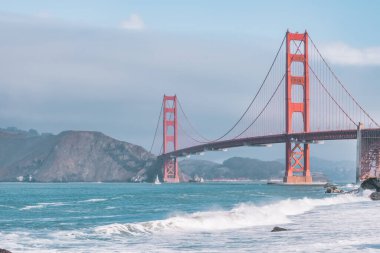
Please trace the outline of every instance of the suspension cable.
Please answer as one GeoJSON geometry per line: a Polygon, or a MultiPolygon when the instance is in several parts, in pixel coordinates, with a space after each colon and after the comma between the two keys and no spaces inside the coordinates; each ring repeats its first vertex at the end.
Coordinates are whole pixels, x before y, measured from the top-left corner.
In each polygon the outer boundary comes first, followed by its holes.
{"type": "MultiPolygon", "coordinates": [[[[208,143],[218,141],[225,137],[231,132],[232,132],[245,116],[256,100],[262,89],[274,65],[283,46],[286,36],[284,36],[283,40],[269,69],[263,81],[254,97],[251,101],[249,105],[241,116],[229,130],[224,134],[221,137],[211,140],[205,137],[194,127],[184,111],[181,104],[178,99],[178,105],[186,120],[191,128],[199,137],[206,141],[201,141],[190,136],[184,129],[180,123],[179,126],[186,136],[199,143],[208,143]]],[[[379,127],[380,126],[361,106],[348,91],[341,82],[323,57],[318,49],[310,37],[309,35],[308,37],[319,55],[334,77],[340,85],[349,96],[365,115],[375,124],[379,127]]],[[[268,106],[274,97],[282,83],[287,73],[285,72],[272,95],[271,96],[268,101],[260,112],[247,128],[246,128],[232,139],[237,139],[247,131],[252,125],[256,123],[268,106]]],[[[332,100],[350,121],[356,126],[358,125],[355,122],[332,95],[325,86],[309,64],[308,61],[306,64],[318,81],[321,86],[332,100]]],[[[151,148],[151,151],[155,141],[158,128],[159,122],[158,123],[156,129],[155,134],[151,148]]],[[[302,42],[301,41],[297,47],[296,53],[298,51],[302,42]]],[[[163,104],[162,103],[159,119],[161,118],[163,104]]]]}
{"type": "MultiPolygon", "coordinates": [[[[353,119],[349,116],[349,115],[338,102],[328,90],[326,86],[325,86],[317,75],[311,67],[309,63],[307,62],[306,61],[307,66],[312,72],[314,76],[315,76],[319,83],[323,88],[329,96],[338,107],[346,116],[355,126],[357,126],[353,119]]],[[[295,45],[297,44],[293,41],[293,42],[295,45]]],[[[316,48],[315,45],[314,48],[316,48]]]]}
{"type": "Polygon", "coordinates": [[[241,116],[229,130],[224,134],[216,139],[210,140],[207,142],[202,142],[204,143],[215,142],[220,140],[226,136],[235,129],[235,128],[241,121],[247,113],[257,98],[261,91],[275,63],[282,48],[286,38],[286,35],[285,35],[278,50],[272,63],[266,75],[257,92],[244,112],[241,116]]]}
{"type": "Polygon", "coordinates": [[[308,36],[308,37],[316,50],[318,54],[321,58],[332,74],[336,80],[344,90],[354,102],[360,109],[376,126],[380,127],[380,125],[367,113],[357,101],[346,88],[337,76],[325,59],[322,55],[309,35],[308,36]]]}
{"type": "MultiPolygon", "coordinates": [[[[207,142],[208,142],[212,141],[208,139],[201,134],[200,133],[192,124],[191,122],[184,111],[179,99],[177,97],[177,101],[180,109],[189,125],[193,130],[199,137],[207,142]]],[[[188,136],[191,138],[193,137],[188,136]]],[[[202,143],[202,142],[203,141],[199,142],[202,143]]]]}
{"type": "Polygon", "coordinates": [[[204,144],[205,142],[199,140],[193,137],[188,133],[187,132],[183,127],[179,121],[178,124],[179,127],[185,135],[194,141],[201,144],[204,144]]]}
{"type": "Polygon", "coordinates": [[[246,132],[259,118],[268,106],[279,89],[279,88],[283,82],[283,81],[285,77],[285,73],[282,78],[278,84],[275,90],[271,96],[266,104],[255,119],[251,122],[251,124],[240,133],[232,139],[236,139],[246,132]]]}
{"type": "Polygon", "coordinates": [[[151,153],[155,142],[159,126],[161,117],[162,116],[163,108],[163,103],[162,101],[160,112],[157,123],[155,131],[154,136],[149,152],[151,153]]]}
{"type": "MultiPolygon", "coordinates": [[[[266,109],[281,85],[286,75],[286,72],[285,72],[282,77],[275,90],[271,96],[266,104],[255,119],[251,122],[251,124],[236,136],[232,139],[236,139],[238,138],[243,134],[255,123],[265,110],[266,109]]],[[[297,45],[296,43],[297,48],[296,49],[296,53],[301,51],[299,51],[302,41],[297,45]]],[[[295,55],[296,54],[293,54],[291,60],[292,62],[292,60],[295,55]]],[[[305,38],[305,34],[304,36],[303,40],[305,38]]],[[[290,66],[287,67],[290,68],[290,66]]],[[[288,70],[289,69],[285,70],[288,71],[288,70]]]]}
{"type": "Polygon", "coordinates": [[[346,116],[355,126],[358,126],[355,122],[348,114],[339,104],[329,91],[328,91],[326,87],[321,81],[309,64],[307,62],[308,67],[312,72],[314,76],[315,76],[319,83],[323,88],[329,96],[333,101],[346,116]]]}

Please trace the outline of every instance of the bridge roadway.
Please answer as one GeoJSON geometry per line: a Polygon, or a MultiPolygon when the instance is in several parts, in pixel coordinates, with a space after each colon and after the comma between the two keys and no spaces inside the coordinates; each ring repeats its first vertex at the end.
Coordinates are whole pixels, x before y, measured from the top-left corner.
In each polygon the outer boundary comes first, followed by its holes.
{"type": "MultiPolygon", "coordinates": [[[[314,144],[320,141],[335,140],[340,140],[357,139],[357,132],[356,128],[351,130],[325,131],[302,133],[283,134],[262,136],[234,139],[207,143],[177,150],[160,155],[159,158],[165,159],[169,157],[171,158],[197,154],[208,151],[220,151],[227,148],[246,146],[265,146],[265,145],[290,142],[307,143],[314,144]]],[[[363,129],[361,130],[363,138],[373,136],[380,136],[380,128],[372,128],[370,129],[363,129]]]]}

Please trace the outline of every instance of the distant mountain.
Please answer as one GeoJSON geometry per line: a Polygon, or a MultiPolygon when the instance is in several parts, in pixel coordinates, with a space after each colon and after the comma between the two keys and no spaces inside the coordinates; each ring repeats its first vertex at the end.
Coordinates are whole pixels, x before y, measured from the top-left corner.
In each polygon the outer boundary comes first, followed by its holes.
{"type": "Polygon", "coordinates": [[[203,160],[184,160],[179,162],[179,166],[181,174],[181,181],[186,181],[197,176],[203,177],[205,179],[210,180],[218,178],[231,178],[232,174],[229,168],[225,167],[221,164],[209,161],[203,160]]]}
{"type": "MultiPolygon", "coordinates": [[[[282,179],[284,175],[284,160],[268,161],[263,161],[256,159],[236,157],[228,159],[221,164],[202,160],[185,160],[180,162],[179,164],[184,180],[196,176],[200,176],[207,180],[222,179],[242,179],[257,180],[282,179]]],[[[348,161],[330,161],[312,157],[311,162],[311,168],[314,181],[328,181],[326,180],[337,182],[353,182],[355,178],[355,169],[354,162],[348,161]]]]}
{"type": "Polygon", "coordinates": [[[268,162],[249,158],[234,157],[225,161],[221,164],[202,160],[184,160],[179,163],[180,168],[184,178],[191,178],[195,176],[200,176],[207,180],[243,179],[256,180],[261,180],[275,178],[283,178],[283,165],[277,161],[268,162]]]}
{"type": "Polygon", "coordinates": [[[322,173],[335,182],[355,182],[356,178],[356,166],[354,161],[345,160],[341,161],[332,161],[319,158],[315,157],[311,157],[311,167],[312,171],[318,172],[322,173]]]}
{"type": "MultiPolygon", "coordinates": [[[[99,132],[81,131],[66,131],[56,135],[48,133],[41,134],[34,130],[24,131],[11,127],[4,129],[0,129],[0,181],[26,181],[49,182],[123,182],[152,181],[161,167],[157,161],[156,157],[141,147],[133,144],[116,140],[99,132]]],[[[184,160],[179,163],[181,181],[188,181],[196,176],[200,176],[207,180],[224,179],[244,179],[255,180],[282,179],[284,175],[284,160],[264,161],[249,158],[233,157],[221,163],[217,163],[201,160],[184,160]]],[[[329,180],[337,182],[353,182],[355,178],[355,164],[351,161],[330,161],[318,158],[311,157],[311,167],[314,180],[329,180]]]]}
{"type": "Polygon", "coordinates": [[[50,182],[94,182],[98,181],[109,182],[118,182],[146,180],[152,178],[155,173],[154,169],[155,157],[144,149],[142,147],[113,139],[99,132],[79,131],[66,131],[57,135],[49,134],[40,134],[34,130],[24,131],[14,128],[0,129],[0,181],[27,181],[50,182]]]}
{"type": "MultiPolygon", "coordinates": [[[[354,182],[355,180],[356,171],[355,162],[347,160],[338,161],[334,161],[323,159],[316,157],[311,157],[310,161],[310,165],[312,172],[318,173],[322,174],[332,181],[337,182],[354,182]]],[[[276,160],[284,165],[285,163],[283,159],[276,160]]]]}
{"type": "Polygon", "coordinates": [[[232,171],[236,178],[247,178],[255,180],[259,180],[275,178],[281,178],[284,176],[282,164],[276,161],[263,161],[256,159],[236,157],[224,160],[223,165],[230,168],[231,173],[232,171]]]}

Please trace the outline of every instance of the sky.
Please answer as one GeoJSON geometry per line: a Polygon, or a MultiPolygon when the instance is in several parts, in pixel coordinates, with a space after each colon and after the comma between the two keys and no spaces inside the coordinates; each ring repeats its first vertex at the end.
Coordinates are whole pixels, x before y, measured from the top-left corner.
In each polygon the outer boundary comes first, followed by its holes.
{"type": "MultiPolygon", "coordinates": [[[[380,89],[380,35],[377,31],[380,24],[380,2],[367,0],[361,1],[270,1],[162,0],[158,1],[98,0],[32,0],[0,0],[0,127],[15,126],[22,129],[34,128],[41,132],[58,133],[65,130],[85,130],[100,131],[112,137],[150,148],[163,94],[177,94],[188,115],[199,131],[212,138],[228,129],[239,117],[256,92],[287,29],[302,32],[306,29],[344,84],[375,119],[380,119],[378,96],[380,89]]],[[[352,160],[355,155],[355,141],[343,142],[330,142],[312,149],[312,155],[335,160],[352,160]]],[[[277,145],[270,151],[263,149],[236,149],[222,154],[208,154],[203,158],[220,160],[237,155],[270,160],[284,157],[284,146],[277,145]]]]}

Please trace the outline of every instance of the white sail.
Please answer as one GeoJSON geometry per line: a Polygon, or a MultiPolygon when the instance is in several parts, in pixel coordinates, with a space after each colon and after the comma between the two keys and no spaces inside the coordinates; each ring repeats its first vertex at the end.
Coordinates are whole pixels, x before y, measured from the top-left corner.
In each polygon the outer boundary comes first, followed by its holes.
{"type": "Polygon", "coordinates": [[[161,182],[160,182],[157,174],[155,181],[154,180],[154,184],[161,184],[161,182]]]}

